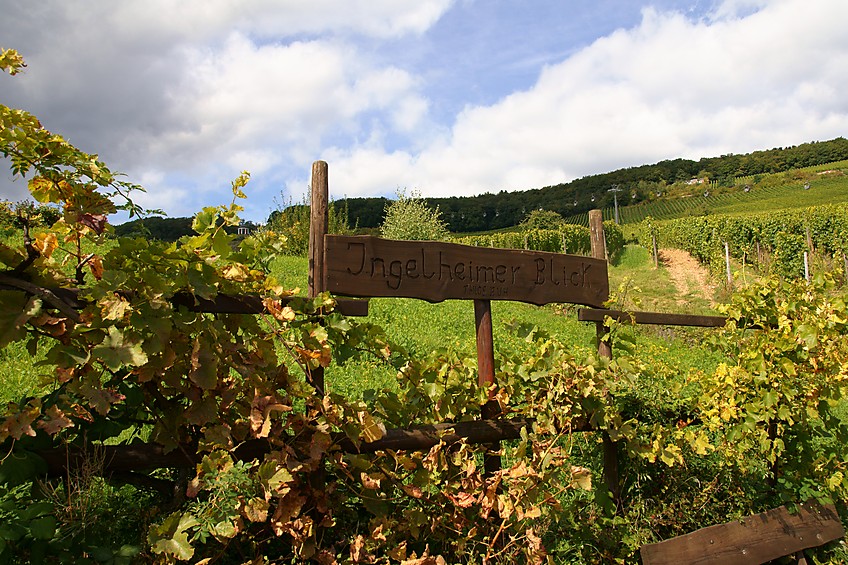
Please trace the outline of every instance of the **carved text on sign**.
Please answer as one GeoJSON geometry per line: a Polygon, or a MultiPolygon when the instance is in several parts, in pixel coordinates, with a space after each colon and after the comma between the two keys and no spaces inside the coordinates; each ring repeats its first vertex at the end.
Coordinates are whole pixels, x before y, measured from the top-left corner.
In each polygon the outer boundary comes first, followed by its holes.
{"type": "Polygon", "coordinates": [[[397,241],[364,236],[325,236],[326,256],[326,289],[334,293],[356,296],[379,297],[386,296],[419,298],[435,302],[447,299],[488,299],[511,300],[543,304],[551,302],[570,302],[600,307],[608,297],[607,262],[588,257],[518,250],[483,248],[437,242],[397,241]]]}

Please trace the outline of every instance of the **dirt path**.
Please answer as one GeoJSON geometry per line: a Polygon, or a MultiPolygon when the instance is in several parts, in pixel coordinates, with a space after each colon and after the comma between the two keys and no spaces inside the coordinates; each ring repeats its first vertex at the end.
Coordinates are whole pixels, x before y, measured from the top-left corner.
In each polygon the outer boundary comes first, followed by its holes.
{"type": "Polygon", "coordinates": [[[660,249],[659,254],[660,261],[667,271],[680,296],[677,302],[686,303],[686,297],[696,296],[703,299],[712,304],[715,291],[715,286],[711,283],[708,269],[703,266],[686,251],[675,249],[660,249]]]}

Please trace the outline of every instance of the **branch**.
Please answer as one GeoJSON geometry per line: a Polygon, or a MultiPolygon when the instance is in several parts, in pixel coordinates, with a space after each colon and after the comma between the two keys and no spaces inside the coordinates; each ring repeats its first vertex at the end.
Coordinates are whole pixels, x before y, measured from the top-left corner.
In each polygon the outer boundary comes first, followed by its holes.
{"type": "MultiPolygon", "coordinates": [[[[333,441],[342,451],[350,453],[372,453],[383,450],[399,450],[418,451],[427,450],[442,442],[449,444],[465,441],[472,444],[487,443],[520,438],[521,428],[532,427],[533,419],[482,420],[454,423],[444,423],[415,427],[408,429],[389,429],[382,439],[370,443],[364,442],[354,443],[342,433],[333,434],[333,441]]],[[[103,471],[106,475],[162,468],[192,468],[202,459],[202,455],[195,452],[196,448],[185,445],[168,452],[160,444],[110,445],[97,447],[104,455],[103,471]]],[[[33,450],[46,462],[49,475],[55,476],[63,474],[68,466],[75,467],[84,462],[85,450],[63,447],[46,450],[33,450]]],[[[270,439],[253,439],[245,442],[232,451],[234,457],[240,460],[249,460],[260,458],[275,448],[270,439]]],[[[591,431],[596,429],[587,422],[580,422],[570,428],[569,432],[591,431]]]]}
{"type": "Polygon", "coordinates": [[[37,296],[59,311],[67,317],[77,323],[81,322],[81,318],[76,309],[54,293],[54,291],[17,278],[0,273],[0,284],[22,290],[31,295],[37,296]]]}

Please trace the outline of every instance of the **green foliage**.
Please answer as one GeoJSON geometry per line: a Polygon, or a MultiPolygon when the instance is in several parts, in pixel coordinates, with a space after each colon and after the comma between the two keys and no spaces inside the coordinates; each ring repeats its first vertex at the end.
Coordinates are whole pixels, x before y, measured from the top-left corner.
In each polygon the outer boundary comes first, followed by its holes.
{"type": "MultiPolygon", "coordinates": [[[[523,191],[489,193],[468,197],[427,198],[428,207],[440,209],[451,233],[469,233],[497,230],[516,226],[533,210],[543,209],[556,212],[572,223],[588,225],[587,211],[597,208],[603,209],[605,219],[613,219],[613,195],[607,191],[614,184],[625,190],[618,198],[622,224],[636,223],[649,214],[658,219],[684,216],[691,208],[714,211],[714,206],[732,206],[739,203],[759,209],[785,207],[786,190],[772,191],[791,182],[793,197],[796,201],[804,183],[783,173],[797,170],[813,179],[813,189],[830,176],[842,176],[848,157],[848,140],[840,137],[829,141],[808,143],[792,147],[777,148],[743,155],[731,154],[694,160],[676,159],[584,177],[570,182],[523,191]],[[708,178],[710,198],[704,198],[705,186],[686,184],[693,178],[708,178]],[[780,201],[764,206],[756,200],[773,198],[780,201]],[[672,217],[664,214],[664,208],[679,208],[672,217]],[[750,193],[743,192],[745,185],[754,186],[750,193]]],[[[384,198],[356,198],[349,200],[349,222],[363,228],[375,228],[381,224],[384,198]]],[[[806,206],[835,202],[830,199],[799,204],[806,206]]],[[[807,198],[828,197],[824,194],[807,194],[807,198]]]]}
{"type": "MultiPolygon", "coordinates": [[[[452,242],[466,245],[514,249],[522,249],[560,253],[578,254],[589,254],[591,249],[589,228],[572,224],[563,224],[557,229],[545,229],[529,228],[519,232],[503,232],[451,238],[452,242]]],[[[621,228],[612,221],[606,221],[604,227],[608,255],[613,259],[619,255],[624,247],[624,237],[621,228]]]]}
{"type": "Polygon", "coordinates": [[[624,249],[625,241],[621,227],[613,221],[606,220],[603,224],[607,254],[610,260],[614,262],[624,249]]]}
{"type": "Polygon", "coordinates": [[[704,382],[703,419],[706,428],[715,434],[714,446],[727,455],[727,463],[745,475],[761,472],[750,463],[764,460],[769,463],[768,477],[773,496],[784,502],[816,498],[820,500],[844,500],[848,494],[848,479],[843,465],[848,458],[848,426],[838,415],[848,393],[848,337],[848,296],[836,290],[833,279],[818,275],[813,282],[799,281],[789,282],[775,278],[736,294],[727,311],[730,321],[717,342],[732,360],[704,382]],[[748,326],[763,327],[765,331],[744,330],[748,326]]]}
{"type": "Polygon", "coordinates": [[[565,252],[573,254],[588,254],[590,250],[590,237],[588,228],[565,223],[558,230],[529,229],[522,232],[501,232],[452,238],[453,242],[467,245],[513,249],[525,249],[560,253],[565,252]]]}
{"type": "Polygon", "coordinates": [[[721,215],[641,224],[635,231],[636,238],[642,245],[651,246],[650,230],[654,230],[661,245],[684,249],[718,273],[724,268],[724,243],[728,242],[732,256],[749,261],[770,258],[771,262],[763,265],[763,270],[789,277],[803,276],[803,254],[805,250],[813,251],[833,257],[841,257],[848,249],[848,206],[843,204],[813,207],[792,211],[780,211],[746,215],[721,215]],[[812,250],[808,247],[807,234],[812,245],[812,250]]]}
{"type": "MultiPolygon", "coordinates": [[[[285,250],[287,254],[304,257],[308,255],[311,214],[309,200],[305,198],[303,204],[292,204],[290,200],[286,205],[278,203],[277,208],[269,216],[267,225],[265,229],[272,231],[285,239],[285,250]]],[[[353,232],[347,222],[347,213],[346,204],[340,206],[331,203],[328,209],[328,233],[346,235],[353,232]]]]}
{"type": "MultiPolygon", "coordinates": [[[[770,281],[741,295],[727,310],[731,321],[713,345],[730,359],[716,370],[688,371],[638,342],[627,324],[607,323],[616,355],[611,361],[530,324],[513,323],[496,360],[496,386],[481,388],[469,339],[418,348],[395,344],[377,324],[341,317],[331,295],[296,299],[269,271],[284,246],[272,229],[239,240],[226,229],[238,225],[247,172],[234,179],[232,204],[203,208],[192,220],[193,233],[173,242],[120,237],[106,247],[106,215],[121,205],[140,212],[126,197],[130,188],[96,160],[42,129],[29,114],[3,108],[0,151],[11,158],[13,174],[28,175],[32,195],[61,207],[62,218],[47,229],[0,248],[3,284],[17,290],[0,291],[0,340],[41,356],[50,378],[36,395],[14,399],[0,415],[0,556],[10,561],[171,562],[265,563],[269,561],[337,563],[547,562],[635,562],[638,545],[787,500],[845,497],[846,425],[840,416],[846,391],[846,300],[826,278],[809,285],[770,281]],[[503,416],[528,419],[518,440],[501,444],[502,471],[483,473],[488,447],[446,440],[422,451],[356,450],[384,437],[388,428],[474,420],[486,402],[495,402],[503,416]],[[396,375],[394,385],[362,391],[361,399],[315,393],[316,371],[364,358],[396,375]],[[109,475],[110,461],[99,455],[102,444],[197,457],[190,469],[109,475]],[[173,297],[187,295],[199,301],[225,294],[254,294],[264,301],[262,315],[204,314],[174,304],[173,297]],[[624,504],[618,508],[602,480],[601,435],[613,440],[620,452],[624,504]],[[69,449],[82,449],[81,463],[46,479],[46,450],[69,457],[69,449]],[[79,288],[80,311],[48,288],[79,288]],[[128,492],[119,492],[111,480],[126,480],[128,492]]],[[[399,309],[382,312],[383,321],[420,328],[429,321],[399,309]]],[[[567,236],[539,231],[521,235],[552,247],[567,236]]],[[[606,241],[611,255],[624,238],[610,225],[606,241]]],[[[438,211],[413,206],[413,226],[438,211]]],[[[447,326],[459,325],[459,315],[443,320],[447,326]]]]}
{"type": "Polygon", "coordinates": [[[398,191],[396,200],[386,206],[384,220],[381,226],[381,236],[388,239],[405,240],[419,240],[442,241],[447,239],[449,235],[446,225],[438,208],[431,208],[422,200],[419,193],[415,192],[408,196],[402,191],[398,191]]]}
{"type": "Polygon", "coordinates": [[[163,241],[172,242],[176,241],[182,237],[194,234],[192,223],[193,219],[184,217],[176,218],[149,217],[131,221],[115,226],[115,235],[122,237],[147,237],[163,241]]]}
{"type": "Polygon", "coordinates": [[[537,209],[530,212],[522,221],[520,225],[523,230],[559,230],[565,223],[561,215],[554,211],[549,210],[537,209]]]}

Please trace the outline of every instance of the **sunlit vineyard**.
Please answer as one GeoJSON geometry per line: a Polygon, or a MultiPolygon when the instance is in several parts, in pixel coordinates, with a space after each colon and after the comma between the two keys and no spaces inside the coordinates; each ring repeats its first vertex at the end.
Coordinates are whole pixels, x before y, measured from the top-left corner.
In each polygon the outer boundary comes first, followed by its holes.
{"type": "MultiPolygon", "coordinates": [[[[721,187],[716,182],[703,186],[702,192],[681,196],[665,198],[632,206],[619,206],[619,220],[621,224],[636,224],[649,217],[659,221],[691,216],[701,216],[711,214],[741,214],[771,210],[793,209],[839,203],[848,201],[848,177],[844,174],[848,166],[847,160],[771,175],[761,175],[735,178],[732,187],[721,187]]],[[[566,218],[567,223],[588,226],[588,212],[566,218]]],[[[615,220],[615,209],[611,207],[602,209],[604,220],[615,220]]]]}

